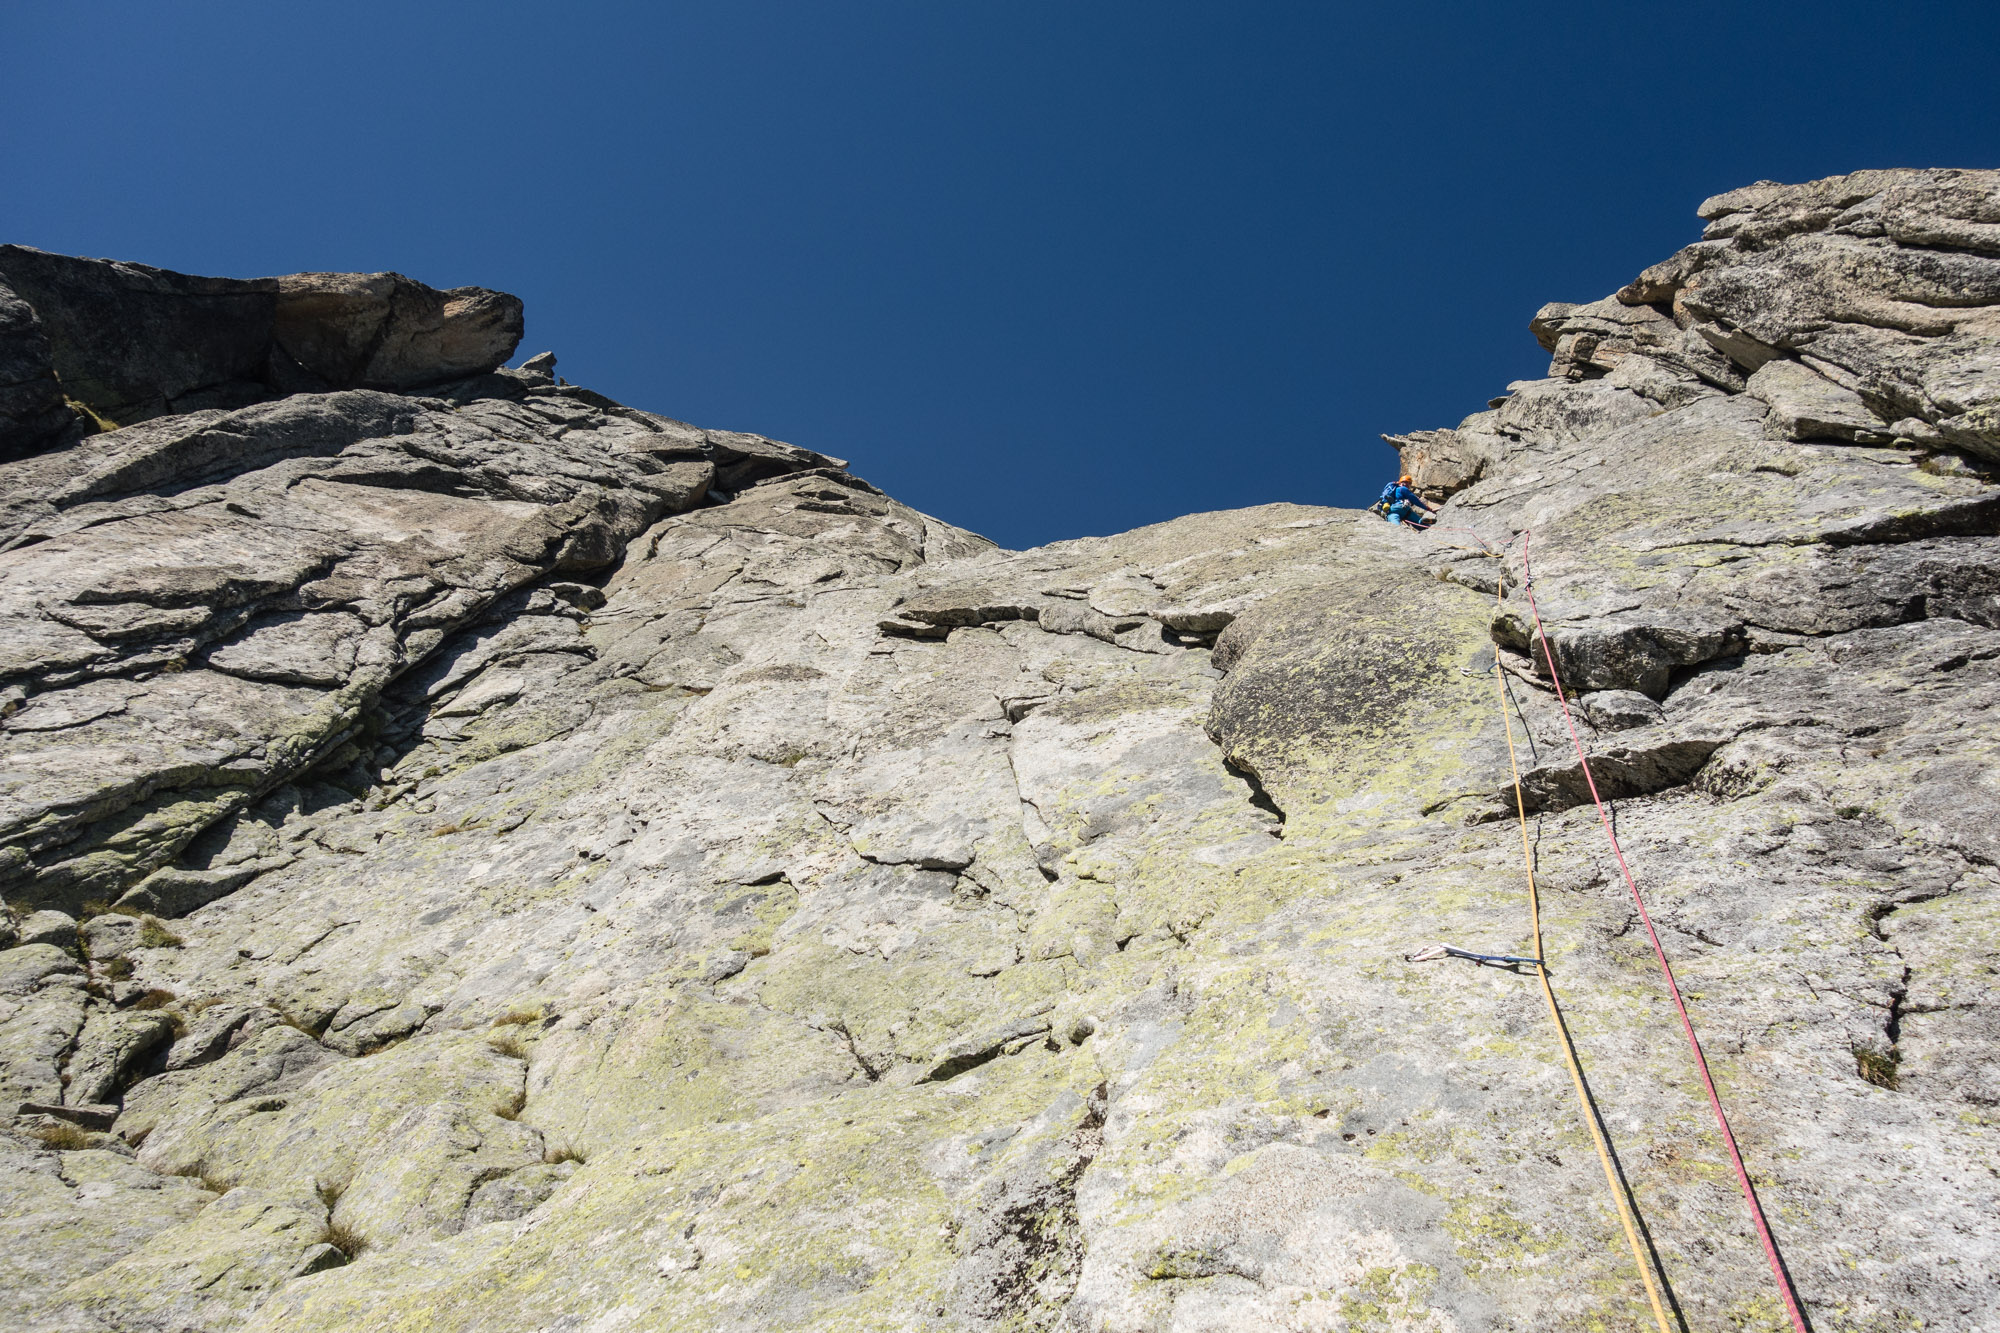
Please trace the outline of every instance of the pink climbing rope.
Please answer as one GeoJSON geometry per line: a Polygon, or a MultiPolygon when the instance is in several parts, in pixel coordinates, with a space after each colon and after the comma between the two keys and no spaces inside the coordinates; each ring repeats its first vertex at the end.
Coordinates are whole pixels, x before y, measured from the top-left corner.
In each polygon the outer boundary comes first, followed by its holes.
{"type": "Polygon", "coordinates": [[[1526,593],[1536,630],[1572,743],[1601,823],[1670,990],[1684,1033],[1742,1192],[1796,1333],[1809,1333],[1793,1285],[1785,1270],[1726,1116],[1671,967],[1597,789],[1568,704],[1534,596],[1528,552],[1532,529],[1523,529],[1523,589],[1526,593]]]}

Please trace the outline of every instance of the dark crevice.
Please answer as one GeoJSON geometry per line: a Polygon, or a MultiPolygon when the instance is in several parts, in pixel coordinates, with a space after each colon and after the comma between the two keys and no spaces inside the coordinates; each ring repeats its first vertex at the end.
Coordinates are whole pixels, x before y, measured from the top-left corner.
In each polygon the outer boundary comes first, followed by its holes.
{"type": "Polygon", "coordinates": [[[863,851],[846,835],[845,830],[821,812],[821,817],[828,825],[841,832],[849,848],[855,855],[868,864],[887,868],[906,867],[927,870],[944,871],[957,874],[969,868],[973,861],[935,856],[915,856],[905,859],[900,859],[875,855],[863,851]]]}
{"type": "Polygon", "coordinates": [[[1258,775],[1252,770],[1238,762],[1224,759],[1224,767],[1229,774],[1245,784],[1250,789],[1250,805],[1275,817],[1281,830],[1286,821],[1286,814],[1269,794],[1258,775]]]}
{"type": "MultiPolygon", "coordinates": [[[[1867,1082],[1891,1091],[1899,1089],[1899,1071],[1902,1055],[1899,1047],[1904,1000],[1904,987],[1900,983],[1892,994],[1884,1028],[1885,1046],[1879,1047],[1865,1043],[1858,1043],[1851,1047],[1858,1075],[1867,1082]]],[[[1909,975],[1905,968],[1905,983],[1909,975]]]]}
{"type": "Polygon", "coordinates": [[[869,1083],[880,1081],[883,1070],[872,1064],[862,1055],[854,1038],[844,1019],[829,1023],[826,1030],[836,1033],[841,1037],[851,1057],[869,1083]]]}
{"type": "Polygon", "coordinates": [[[1673,697],[1675,693],[1694,680],[1718,672],[1740,670],[1748,660],[1748,655],[1742,652],[1726,652],[1720,655],[1697,662],[1671,665],[1668,669],[1666,686],[1657,702],[1664,703],[1673,697]]]}
{"type": "MultiPolygon", "coordinates": [[[[1513,688],[1512,679],[1519,679],[1518,674],[1502,670],[1501,674],[1502,686],[1508,702],[1514,713],[1513,722],[1519,724],[1531,768],[1538,768],[1542,762],[1534,730],[1513,688]]],[[[1496,651],[1496,663],[1500,659],[1496,651]]]]}
{"type": "Polygon", "coordinates": [[[958,1052],[939,1061],[917,1081],[923,1083],[939,1083],[948,1081],[1002,1056],[1015,1054],[1047,1038],[1052,1031],[1050,1023],[1044,1019],[1030,1017],[1009,1025],[1001,1030],[975,1039],[977,1046],[972,1042],[957,1043],[958,1052]]]}
{"type": "Polygon", "coordinates": [[[999,1057],[1004,1051],[1004,1045],[996,1045],[987,1049],[951,1058],[936,1065],[926,1077],[925,1081],[939,1083],[947,1081],[993,1060],[999,1057]]]}

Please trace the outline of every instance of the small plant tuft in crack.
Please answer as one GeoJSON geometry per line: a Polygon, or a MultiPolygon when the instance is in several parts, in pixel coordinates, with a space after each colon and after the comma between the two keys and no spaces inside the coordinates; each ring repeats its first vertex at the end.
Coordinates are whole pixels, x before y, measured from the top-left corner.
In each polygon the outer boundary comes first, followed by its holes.
{"type": "Polygon", "coordinates": [[[91,1139],[88,1133],[76,1125],[65,1123],[57,1123],[30,1130],[31,1135],[47,1148],[58,1151],[73,1151],[87,1149],[91,1146],[91,1139]]]}
{"type": "Polygon", "coordinates": [[[136,917],[142,915],[137,909],[127,906],[113,904],[102,898],[83,902],[79,907],[77,917],[79,924],[103,916],[121,916],[136,917]]]}
{"type": "Polygon", "coordinates": [[[1892,993],[1889,1011],[1884,1026],[1885,1048],[1859,1042],[1851,1048],[1859,1075],[1868,1082],[1885,1089],[1896,1090],[1899,1085],[1898,1072],[1902,1057],[1900,1049],[1901,1021],[1909,970],[1906,966],[1902,982],[1892,993]]]}
{"type": "Polygon", "coordinates": [[[157,917],[150,915],[144,915],[140,918],[141,926],[138,941],[141,947],[152,948],[181,948],[185,942],[181,936],[171,930],[157,917]]]}
{"type": "Polygon", "coordinates": [[[500,1032],[488,1037],[487,1042],[489,1049],[501,1056],[526,1062],[529,1057],[528,1049],[518,1036],[511,1032],[500,1032]]]}
{"type": "Polygon", "coordinates": [[[202,1189],[217,1195],[224,1195],[234,1188],[233,1184],[205,1171],[201,1165],[197,1164],[172,1173],[181,1177],[195,1181],[202,1189]]]}
{"type": "Polygon", "coordinates": [[[1855,1060],[1857,1073],[1867,1082],[1889,1090],[1896,1090],[1898,1086],[1898,1069],[1901,1058],[1900,1052],[1892,1046],[1885,1052],[1866,1045],[1857,1044],[1850,1049],[1855,1060]]]}
{"type": "Polygon", "coordinates": [[[320,1236],[320,1241],[333,1246],[352,1260],[368,1248],[368,1241],[345,1225],[329,1222],[320,1236]]]}

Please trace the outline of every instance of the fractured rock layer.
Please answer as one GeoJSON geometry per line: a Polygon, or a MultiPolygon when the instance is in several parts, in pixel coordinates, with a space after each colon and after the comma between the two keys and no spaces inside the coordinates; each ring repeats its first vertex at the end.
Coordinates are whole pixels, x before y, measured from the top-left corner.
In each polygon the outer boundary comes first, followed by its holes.
{"type": "Polygon", "coordinates": [[[1419,481],[1454,494],[1427,536],[1348,511],[1276,504],[1014,553],[902,506],[822,454],[638,412],[479,352],[503,300],[415,294],[383,275],[274,280],[343,335],[247,329],[321,382],[183,411],[162,370],[143,370],[168,413],[86,437],[58,423],[73,313],[0,305],[8,462],[0,465],[0,869],[15,919],[0,961],[0,1156],[7,1324],[36,1330],[673,1328],[1530,1329],[1640,1326],[1649,1317],[1531,977],[1402,957],[1430,942],[1520,953],[1528,919],[1502,712],[1519,743],[1551,973],[1665,1279],[1689,1327],[1780,1328],[1783,1318],[1583,780],[1519,587],[1526,567],[1596,775],[1662,930],[1796,1283],[1819,1329],[1976,1328],[1994,1304],[2000,875],[2000,491],[1988,476],[2000,174],[1879,172],[1710,200],[1708,237],[1608,300],[1537,315],[1553,370],[1453,429],[1397,437],[1419,481]]]}

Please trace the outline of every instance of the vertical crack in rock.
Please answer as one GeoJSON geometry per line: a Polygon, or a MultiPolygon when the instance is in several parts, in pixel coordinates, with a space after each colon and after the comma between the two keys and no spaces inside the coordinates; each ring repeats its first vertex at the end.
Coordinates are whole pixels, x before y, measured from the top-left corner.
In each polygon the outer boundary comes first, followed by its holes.
{"type": "Polygon", "coordinates": [[[961,1256],[954,1270],[952,1313],[971,1325],[1047,1330],[1061,1328],[1083,1264],[1084,1242],[1076,1198],[1080,1181],[1102,1149],[1107,1087],[1101,1083],[1090,1091],[1068,1133],[1034,1140],[1011,1153],[1002,1170],[981,1183],[974,1198],[960,1213],[955,1241],[961,1256]]]}
{"type": "Polygon", "coordinates": [[[827,1024],[827,1030],[837,1034],[842,1040],[853,1062],[869,1083],[879,1082],[883,1071],[863,1056],[850,1030],[844,1020],[835,1020],[827,1024]]]}
{"type": "Polygon", "coordinates": [[[1225,770],[1249,789],[1249,803],[1254,807],[1267,813],[1276,819],[1278,827],[1272,831],[1274,836],[1282,837],[1282,829],[1286,818],[1285,813],[1271,797],[1254,771],[1239,763],[1224,760],[1225,770]]]}

